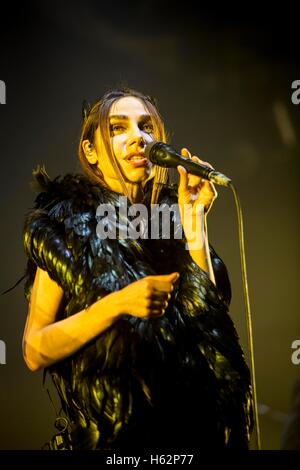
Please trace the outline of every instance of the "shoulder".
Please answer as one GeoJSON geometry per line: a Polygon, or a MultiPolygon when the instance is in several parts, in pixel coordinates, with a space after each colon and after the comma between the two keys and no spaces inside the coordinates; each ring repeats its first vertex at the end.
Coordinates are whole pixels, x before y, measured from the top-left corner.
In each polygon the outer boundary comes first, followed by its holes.
{"type": "Polygon", "coordinates": [[[58,176],[53,179],[48,175],[44,167],[39,166],[32,172],[33,178],[31,185],[32,189],[38,193],[32,206],[25,215],[23,230],[23,236],[26,239],[31,238],[34,234],[40,237],[48,232],[56,235],[73,236],[79,235],[85,238],[90,234],[91,224],[95,223],[95,216],[98,205],[107,199],[105,195],[106,190],[99,185],[90,181],[84,174],[70,173],[58,176]]]}
{"type": "Polygon", "coordinates": [[[58,218],[71,209],[76,210],[88,209],[93,207],[103,199],[103,194],[104,188],[90,181],[85,175],[78,173],[70,173],[58,176],[53,179],[47,174],[45,167],[38,166],[33,172],[33,180],[30,186],[38,193],[34,202],[34,209],[47,211],[50,217],[58,218]]]}
{"type": "Polygon", "coordinates": [[[76,281],[78,262],[79,258],[83,259],[82,255],[87,244],[94,236],[93,228],[96,222],[95,215],[102,194],[100,186],[90,182],[88,178],[80,174],[68,174],[51,179],[43,167],[38,167],[33,173],[32,188],[38,192],[33,205],[26,213],[22,232],[24,249],[31,265],[30,278],[28,282],[32,282],[32,275],[35,265],[48,272],[51,278],[57,282],[66,292],[77,286],[76,281]]]}

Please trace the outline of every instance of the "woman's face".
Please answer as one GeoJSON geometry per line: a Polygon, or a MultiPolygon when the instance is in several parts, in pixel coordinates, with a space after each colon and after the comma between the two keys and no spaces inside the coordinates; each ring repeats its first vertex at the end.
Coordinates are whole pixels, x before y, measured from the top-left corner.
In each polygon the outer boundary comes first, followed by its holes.
{"type": "MultiPolygon", "coordinates": [[[[120,167],[125,180],[131,183],[136,183],[143,182],[149,176],[152,164],[145,158],[144,151],[146,144],[154,140],[153,131],[154,133],[151,117],[141,101],[134,97],[129,96],[121,98],[112,105],[109,115],[110,135],[113,150],[120,167]]],[[[101,140],[100,132],[98,128],[95,134],[94,146],[98,157],[98,166],[102,173],[106,182],[112,187],[113,180],[118,179],[109,157],[104,150],[101,140]]]]}

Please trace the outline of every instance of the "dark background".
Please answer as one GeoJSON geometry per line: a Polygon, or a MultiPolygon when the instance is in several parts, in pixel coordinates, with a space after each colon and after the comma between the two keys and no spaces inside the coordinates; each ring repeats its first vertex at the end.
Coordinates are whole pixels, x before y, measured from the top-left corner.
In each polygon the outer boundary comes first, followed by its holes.
{"type": "MultiPolygon", "coordinates": [[[[11,286],[22,276],[25,265],[21,236],[24,214],[32,204],[34,195],[29,188],[32,168],[43,163],[51,176],[80,169],[76,157],[81,118],[82,99],[94,101],[110,88],[125,83],[157,98],[174,146],[178,149],[185,146],[234,180],[243,206],[246,250],[253,324],[257,386],[263,449],[280,449],[280,438],[289,410],[292,387],[300,373],[300,366],[291,364],[292,342],[300,337],[297,267],[298,261],[299,219],[297,209],[299,197],[299,169],[300,107],[291,103],[291,83],[300,78],[299,55],[299,12],[287,4],[265,8],[243,5],[239,7],[203,7],[187,0],[176,6],[173,2],[146,1],[114,2],[86,1],[54,1],[10,3],[4,10],[1,3],[0,79],[6,82],[7,104],[0,106],[1,166],[1,292],[11,286]]],[[[23,362],[21,345],[27,310],[21,284],[12,291],[1,296],[0,339],[6,342],[7,363],[0,366],[0,449],[38,449],[53,434],[55,413],[46,392],[42,388],[42,373],[30,373],[23,362]]],[[[233,296],[231,311],[246,353],[246,334],[235,208],[232,195],[227,189],[218,188],[219,196],[209,216],[210,240],[227,265],[232,282],[233,296]]]]}

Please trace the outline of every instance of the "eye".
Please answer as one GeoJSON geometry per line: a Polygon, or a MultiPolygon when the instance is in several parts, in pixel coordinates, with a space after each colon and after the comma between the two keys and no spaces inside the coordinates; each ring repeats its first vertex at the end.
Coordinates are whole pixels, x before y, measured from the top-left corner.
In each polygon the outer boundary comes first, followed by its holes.
{"type": "Polygon", "coordinates": [[[114,135],[119,134],[125,131],[126,129],[127,128],[123,125],[119,124],[112,124],[111,126],[110,124],[110,129],[111,135],[114,135]]]}
{"type": "Polygon", "coordinates": [[[145,123],[141,126],[143,131],[150,134],[154,132],[154,128],[152,123],[150,122],[146,122],[148,123],[145,123]]]}

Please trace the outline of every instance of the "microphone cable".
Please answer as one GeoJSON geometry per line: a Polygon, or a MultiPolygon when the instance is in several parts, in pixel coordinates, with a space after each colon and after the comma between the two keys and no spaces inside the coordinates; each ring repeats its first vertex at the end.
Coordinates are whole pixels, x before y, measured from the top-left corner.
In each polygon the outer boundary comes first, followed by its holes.
{"type": "Polygon", "coordinates": [[[239,240],[240,261],[241,263],[243,288],[245,307],[245,311],[247,334],[248,347],[250,362],[250,371],[251,377],[254,412],[254,421],[256,433],[256,448],[261,451],[260,428],[259,423],[258,410],[256,386],[255,365],[253,341],[253,335],[251,311],[250,306],[248,285],[246,263],[244,241],[244,235],[243,218],[241,206],[237,192],[231,181],[227,187],[230,187],[233,193],[237,211],[238,224],[239,240]]]}

